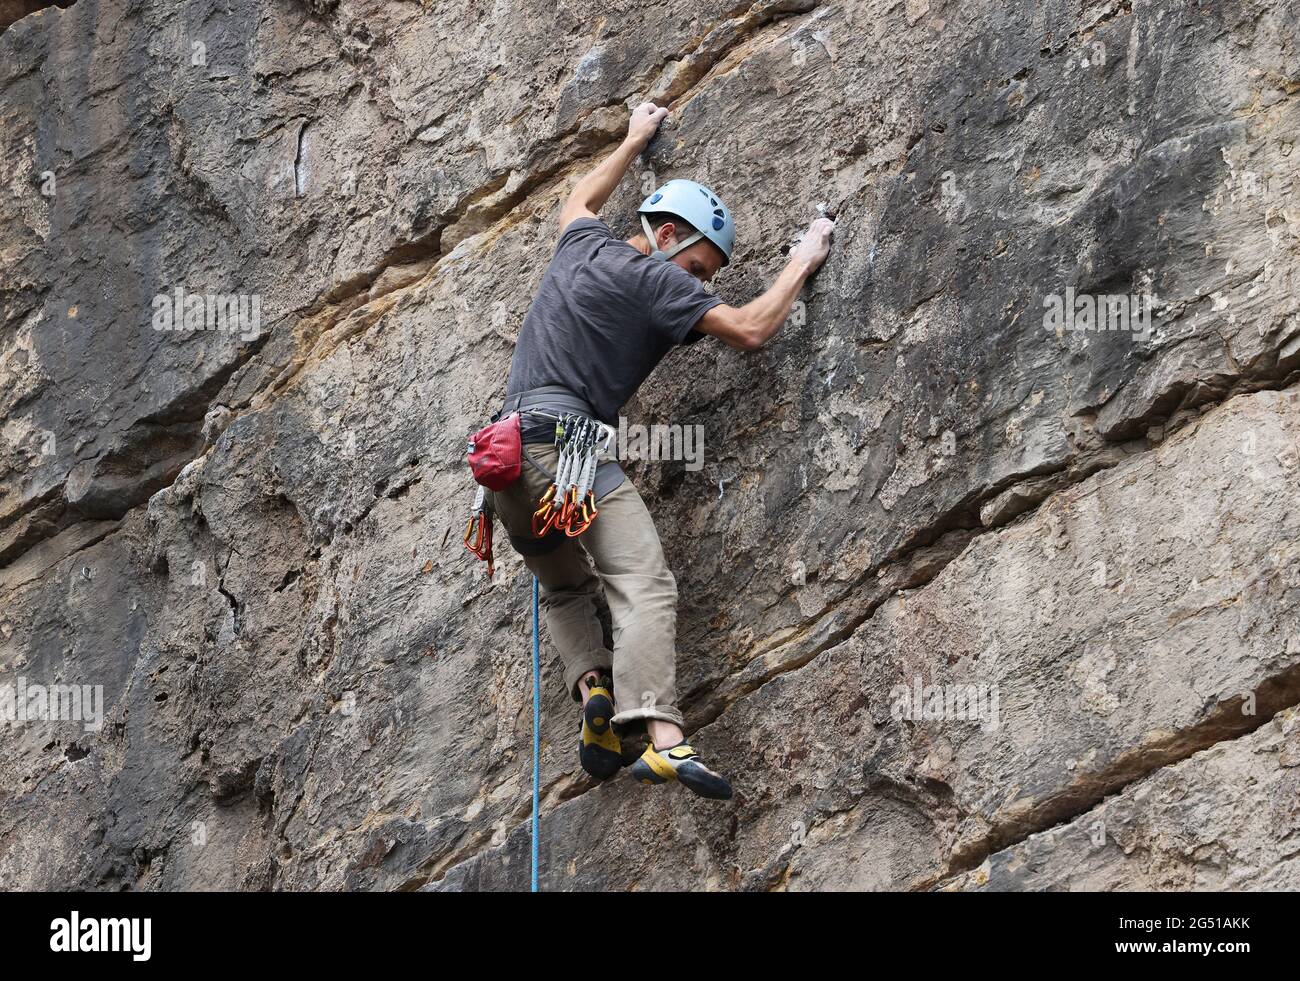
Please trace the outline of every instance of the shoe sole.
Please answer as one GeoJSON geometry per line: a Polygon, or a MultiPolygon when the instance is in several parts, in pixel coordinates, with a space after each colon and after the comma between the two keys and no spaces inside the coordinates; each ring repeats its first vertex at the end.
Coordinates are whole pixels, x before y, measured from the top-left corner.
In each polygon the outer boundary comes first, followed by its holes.
{"type": "Polygon", "coordinates": [[[700,797],[718,800],[729,800],[734,792],[727,780],[701,766],[693,766],[688,762],[677,769],[677,780],[700,797]]]}
{"type": "Polygon", "coordinates": [[[699,764],[684,763],[674,769],[675,777],[670,779],[658,773],[642,759],[638,759],[629,772],[630,776],[638,782],[647,785],[661,785],[675,780],[697,795],[708,799],[721,800],[729,800],[733,795],[733,790],[728,781],[699,764]]]}
{"type": "Polygon", "coordinates": [[[609,721],[615,711],[609,696],[598,690],[590,696],[583,712],[583,727],[580,736],[580,763],[585,772],[597,780],[606,780],[616,774],[623,764],[621,744],[609,721]]]}

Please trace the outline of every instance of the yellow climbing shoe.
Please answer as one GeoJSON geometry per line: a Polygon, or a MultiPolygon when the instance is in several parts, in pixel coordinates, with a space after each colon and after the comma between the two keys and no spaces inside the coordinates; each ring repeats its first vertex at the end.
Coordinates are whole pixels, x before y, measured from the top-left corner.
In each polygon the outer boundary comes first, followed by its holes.
{"type": "Polygon", "coordinates": [[[732,798],[732,788],[727,780],[704,765],[698,754],[687,742],[683,741],[675,746],[659,750],[651,743],[630,770],[631,777],[644,784],[661,784],[676,780],[698,795],[712,799],[724,800],[732,798]]]}
{"type": "Polygon", "coordinates": [[[615,711],[611,690],[612,684],[609,678],[601,678],[594,687],[589,688],[589,698],[583,709],[580,727],[580,762],[583,769],[596,780],[604,780],[614,775],[622,765],[621,742],[610,721],[615,711]]]}

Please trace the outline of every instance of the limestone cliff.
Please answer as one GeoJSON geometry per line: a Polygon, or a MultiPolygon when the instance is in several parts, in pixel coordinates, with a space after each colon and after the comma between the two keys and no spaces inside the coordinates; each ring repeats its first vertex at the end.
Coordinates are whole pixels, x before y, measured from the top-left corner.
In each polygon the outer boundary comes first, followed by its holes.
{"type": "Polygon", "coordinates": [[[1300,6],[1292,0],[817,0],[453,3],[448,0],[89,0],[50,6],[0,3],[0,438],[0,684],[101,686],[104,723],[0,721],[0,886],[8,888],[489,889],[526,887],[531,727],[528,574],[507,547],[491,584],[458,544],[471,494],[462,441],[498,405],[515,334],[551,249],[559,201],[623,134],[629,106],[648,98],[672,107],[668,124],[605,210],[623,233],[645,188],[673,176],[701,179],[723,192],[741,225],[740,253],[716,286],[733,303],[758,295],[820,203],[838,211],[836,245],[790,325],[759,353],[742,354],[711,341],[673,352],[625,412],[630,421],[704,426],[705,468],[645,462],[628,467],[655,514],[681,591],[679,680],[691,729],[735,779],[737,799],[722,805],[576,773],[575,711],[544,654],[542,880],[544,889],[1300,888],[1300,172],[1300,6]],[[900,711],[899,700],[968,687],[997,696],[996,723],[900,711]],[[1101,296],[1133,301],[1130,329],[1100,330],[1101,296]],[[211,324],[206,296],[231,298],[240,329],[190,330],[211,324]]]}

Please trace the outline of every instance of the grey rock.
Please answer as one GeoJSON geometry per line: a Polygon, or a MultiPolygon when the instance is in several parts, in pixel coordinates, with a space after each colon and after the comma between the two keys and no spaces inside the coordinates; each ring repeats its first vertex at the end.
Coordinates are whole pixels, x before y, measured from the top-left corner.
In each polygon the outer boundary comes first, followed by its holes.
{"type": "Polygon", "coordinates": [[[1217,744],[1181,763],[1160,770],[1065,825],[1032,835],[1013,847],[990,856],[980,867],[940,884],[949,890],[1292,890],[1297,879],[1295,842],[1300,832],[1300,733],[1296,709],[1288,709],[1250,735],[1217,744]]]}

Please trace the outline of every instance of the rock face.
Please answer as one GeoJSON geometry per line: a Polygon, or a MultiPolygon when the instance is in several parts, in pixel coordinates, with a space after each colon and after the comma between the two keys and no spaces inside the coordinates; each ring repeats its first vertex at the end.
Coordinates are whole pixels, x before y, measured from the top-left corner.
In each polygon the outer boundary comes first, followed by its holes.
{"type": "Polygon", "coordinates": [[[528,573],[504,545],[493,583],[458,544],[472,490],[460,450],[501,398],[514,337],[552,247],[558,206],[573,183],[622,138],[629,106],[649,97],[673,116],[605,210],[623,232],[644,189],[673,176],[702,179],[725,195],[741,227],[740,253],[716,289],[737,304],[760,293],[820,203],[837,210],[836,246],[783,332],[756,354],[706,342],[673,352],[625,412],[631,422],[704,426],[705,468],[641,460],[628,468],[655,514],[679,587],[679,683],[690,728],[738,789],[726,805],[618,779],[596,787],[577,770],[573,715],[552,650],[543,654],[543,889],[979,889],[1300,888],[1300,300],[1300,7],[1284,0],[1080,3],[764,0],[746,4],[391,3],[374,0],[84,1],[1,6],[0,137],[9,171],[0,192],[0,710],[34,686],[85,686],[102,694],[102,722],[0,720],[0,886],[7,888],[526,889],[531,758],[528,573]]]}

